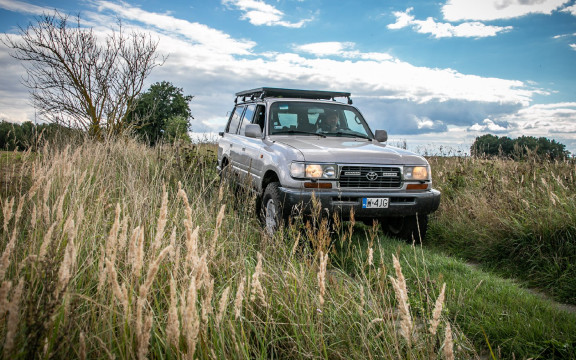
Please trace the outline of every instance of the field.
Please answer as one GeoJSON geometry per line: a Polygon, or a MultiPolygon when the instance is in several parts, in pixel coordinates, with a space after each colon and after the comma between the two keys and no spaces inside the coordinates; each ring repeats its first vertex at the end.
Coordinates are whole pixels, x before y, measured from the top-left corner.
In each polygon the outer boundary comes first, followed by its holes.
{"type": "Polygon", "coordinates": [[[546,298],[551,296],[566,303],[574,303],[575,170],[573,163],[543,163],[535,159],[520,163],[462,158],[431,158],[436,186],[444,192],[441,208],[432,219],[429,239],[418,247],[385,237],[378,227],[333,219],[331,228],[316,218],[316,227],[297,222],[273,237],[265,236],[254,214],[254,199],[246,195],[233,197],[231,188],[220,183],[215,170],[213,146],[147,148],[128,139],[107,144],[87,142],[73,146],[45,148],[40,154],[3,154],[1,199],[0,272],[0,341],[4,358],[199,358],[273,358],[388,359],[519,358],[565,359],[576,358],[576,314],[546,298]],[[548,295],[534,294],[534,288],[548,295]]]}

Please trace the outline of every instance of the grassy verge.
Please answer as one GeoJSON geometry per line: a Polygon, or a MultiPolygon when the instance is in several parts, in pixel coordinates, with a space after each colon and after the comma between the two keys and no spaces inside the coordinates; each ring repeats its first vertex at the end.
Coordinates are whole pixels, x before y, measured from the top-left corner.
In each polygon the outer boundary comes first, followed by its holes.
{"type": "Polygon", "coordinates": [[[31,184],[0,198],[2,209],[0,243],[0,339],[4,358],[52,357],[59,358],[367,358],[474,358],[488,352],[484,334],[500,357],[573,357],[576,318],[519,289],[515,284],[494,277],[439,254],[401,244],[368,227],[335,221],[336,230],[330,233],[326,227],[291,227],[271,238],[262,234],[254,215],[254,202],[243,197],[235,201],[226,187],[221,187],[214,171],[213,154],[200,149],[188,160],[176,148],[149,149],[128,140],[109,144],[86,143],[78,147],[47,151],[26,165],[32,175],[31,184]]]}
{"type": "Polygon", "coordinates": [[[572,161],[558,162],[541,161],[536,158],[521,162],[506,160],[480,160],[472,158],[432,158],[431,162],[436,185],[443,193],[442,205],[431,223],[430,244],[449,254],[456,255],[479,263],[485,268],[506,276],[519,279],[531,287],[539,289],[563,302],[576,304],[576,192],[576,166],[572,161]]]}

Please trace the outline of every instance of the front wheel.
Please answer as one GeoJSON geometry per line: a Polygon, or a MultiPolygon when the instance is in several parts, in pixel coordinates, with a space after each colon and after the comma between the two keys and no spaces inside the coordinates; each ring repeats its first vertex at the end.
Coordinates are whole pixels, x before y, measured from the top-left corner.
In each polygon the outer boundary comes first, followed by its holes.
{"type": "Polygon", "coordinates": [[[273,182],[268,184],[263,194],[262,199],[261,212],[262,210],[262,220],[265,231],[270,235],[272,235],[283,225],[284,219],[284,211],[278,182],[273,182]]]}
{"type": "Polygon", "coordinates": [[[413,216],[399,217],[393,217],[381,219],[382,228],[385,233],[390,236],[400,238],[409,243],[415,242],[416,243],[420,243],[425,238],[428,225],[428,215],[411,215],[413,216]]]}

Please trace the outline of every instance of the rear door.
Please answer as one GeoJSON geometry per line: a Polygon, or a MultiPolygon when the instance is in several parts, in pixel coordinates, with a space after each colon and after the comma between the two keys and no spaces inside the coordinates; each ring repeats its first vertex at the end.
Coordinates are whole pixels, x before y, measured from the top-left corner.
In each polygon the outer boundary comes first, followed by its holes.
{"type": "Polygon", "coordinates": [[[220,141],[220,145],[223,156],[226,156],[230,162],[231,169],[235,174],[239,174],[239,164],[241,152],[240,151],[241,147],[239,143],[240,139],[238,131],[245,109],[245,105],[239,105],[234,108],[231,114],[222,139],[220,141]]]}

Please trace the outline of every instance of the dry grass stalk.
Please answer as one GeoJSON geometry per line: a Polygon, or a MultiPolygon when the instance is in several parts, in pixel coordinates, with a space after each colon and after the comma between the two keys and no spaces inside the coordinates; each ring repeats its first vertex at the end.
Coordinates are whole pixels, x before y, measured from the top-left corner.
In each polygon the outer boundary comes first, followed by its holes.
{"type": "Polygon", "coordinates": [[[115,218],[106,243],[106,258],[110,259],[113,264],[116,258],[117,244],[118,240],[118,236],[120,224],[120,216],[121,208],[118,202],[115,209],[115,218]]]}
{"type": "Polygon", "coordinates": [[[452,333],[451,327],[449,323],[446,323],[445,336],[445,337],[443,345],[443,350],[444,356],[446,360],[453,360],[454,358],[453,346],[454,346],[453,342],[452,333]]]}
{"type": "Polygon", "coordinates": [[[317,275],[319,286],[319,299],[320,307],[322,308],[325,301],[325,297],[324,299],[326,289],[325,282],[326,274],[326,270],[328,258],[328,254],[324,255],[323,251],[320,251],[320,258],[319,271],[317,275]]]}
{"type": "Polygon", "coordinates": [[[432,320],[431,318],[430,323],[429,331],[432,335],[436,335],[438,324],[439,326],[441,312],[442,312],[445,294],[446,283],[443,283],[440,294],[439,295],[436,301],[432,316],[432,320]]]}
{"type": "Polygon", "coordinates": [[[228,299],[230,290],[230,286],[229,286],[223,291],[219,304],[219,309],[218,313],[216,317],[216,326],[219,327],[227,307],[228,303],[228,299]]]}
{"type": "Polygon", "coordinates": [[[179,181],[178,186],[179,186],[178,197],[180,197],[184,203],[185,207],[185,211],[186,219],[189,223],[191,226],[192,222],[192,210],[189,203],[188,197],[186,193],[182,188],[182,186],[180,182],[179,181]]]}
{"type": "Polygon", "coordinates": [[[9,359],[14,347],[16,334],[20,318],[19,309],[20,304],[24,286],[24,279],[21,277],[12,295],[12,298],[7,307],[8,315],[6,325],[6,332],[4,344],[4,358],[9,359]]]}
{"type": "Polygon", "coordinates": [[[120,234],[118,238],[118,251],[122,253],[126,249],[128,234],[128,224],[129,218],[128,216],[124,216],[121,226],[121,230],[120,234]]]}
{"type": "Polygon", "coordinates": [[[401,318],[400,323],[400,333],[410,347],[411,346],[412,340],[412,332],[413,326],[408,299],[406,283],[403,275],[401,266],[397,258],[393,254],[393,262],[397,277],[395,280],[391,275],[390,277],[395,293],[401,318]]]}
{"type": "Polygon", "coordinates": [[[167,222],[168,202],[168,194],[166,190],[166,186],[163,184],[163,192],[159,217],[157,224],[156,234],[152,247],[151,252],[154,254],[158,248],[160,248],[163,236],[164,236],[165,228],[167,222]]]}
{"type": "Polygon", "coordinates": [[[3,215],[4,219],[3,228],[5,233],[8,233],[8,225],[13,215],[13,208],[15,200],[15,198],[11,196],[10,200],[6,201],[3,207],[3,215]]]}
{"type": "Polygon", "coordinates": [[[138,350],[137,355],[138,359],[142,360],[143,359],[147,359],[149,348],[149,344],[151,336],[151,332],[153,320],[153,316],[152,312],[148,311],[145,316],[144,323],[140,333],[138,335],[138,350]]]}
{"type": "Polygon", "coordinates": [[[63,219],[64,215],[63,211],[63,207],[68,188],[65,188],[64,193],[58,197],[56,208],[56,219],[57,221],[61,221],[63,219]]]}
{"type": "Polygon", "coordinates": [[[106,259],[106,268],[111,282],[112,288],[113,293],[118,301],[122,304],[124,309],[127,310],[129,303],[127,290],[124,284],[121,287],[117,279],[117,271],[113,263],[108,259],[106,259]]]}
{"type": "Polygon", "coordinates": [[[170,255],[170,259],[173,265],[174,270],[175,269],[179,269],[180,265],[180,248],[176,243],[176,227],[173,227],[170,237],[170,244],[171,248],[170,255]]]}
{"type": "Polygon", "coordinates": [[[4,318],[5,313],[8,309],[9,302],[8,297],[10,291],[12,287],[12,282],[10,281],[2,281],[1,285],[0,286],[0,322],[3,321],[3,316],[4,318]]]}
{"type": "Polygon", "coordinates": [[[37,208],[35,202],[33,205],[31,214],[30,219],[30,224],[33,229],[37,228],[36,227],[37,221],[37,208]]]}
{"type": "Polygon", "coordinates": [[[20,197],[14,218],[14,228],[16,228],[21,217],[23,209],[24,202],[24,198],[22,197],[20,197]]]}
{"type": "Polygon", "coordinates": [[[106,266],[106,257],[105,252],[106,252],[104,244],[100,243],[100,256],[98,264],[98,283],[97,287],[98,291],[99,292],[103,291],[104,286],[106,282],[107,277],[106,266]]]}
{"type": "Polygon", "coordinates": [[[359,294],[360,292],[360,303],[358,307],[358,310],[360,314],[363,314],[365,305],[365,294],[363,285],[360,285],[359,294]]]}
{"type": "Polygon", "coordinates": [[[183,319],[184,329],[186,334],[187,346],[187,359],[193,360],[194,356],[200,328],[200,320],[197,309],[197,295],[196,280],[193,276],[191,280],[186,299],[186,304],[183,319]]]}
{"type": "Polygon", "coordinates": [[[214,280],[215,279],[211,278],[204,281],[205,290],[204,297],[202,303],[201,318],[202,316],[203,332],[207,329],[209,317],[213,312],[213,308],[212,304],[214,285],[214,280]]]}
{"type": "Polygon", "coordinates": [[[372,267],[374,264],[373,260],[373,256],[374,252],[372,247],[371,246],[368,250],[368,255],[367,262],[369,267],[372,267]]]}
{"type": "Polygon", "coordinates": [[[238,287],[236,294],[234,305],[235,318],[237,321],[241,314],[242,310],[242,305],[244,297],[244,288],[246,280],[246,277],[242,277],[242,279],[238,287]]]}
{"type": "Polygon", "coordinates": [[[156,275],[159,269],[159,266],[164,257],[169,253],[171,249],[169,245],[165,248],[161,252],[155,260],[150,266],[147,273],[144,283],[140,285],[139,290],[139,294],[136,305],[137,306],[136,313],[136,324],[137,334],[142,334],[145,330],[142,326],[147,325],[143,321],[143,317],[145,313],[145,309],[144,309],[148,294],[149,290],[156,275]]]}
{"type": "Polygon", "coordinates": [[[186,234],[187,240],[186,245],[187,252],[185,262],[186,260],[186,269],[194,269],[198,261],[198,241],[199,225],[192,232],[191,227],[191,223],[187,220],[185,220],[186,234]]]}
{"type": "Polygon", "coordinates": [[[9,242],[6,246],[0,258],[0,279],[4,279],[6,271],[7,271],[10,264],[10,257],[13,250],[15,246],[15,237],[11,237],[10,241],[9,242]]]}
{"type": "Polygon", "coordinates": [[[301,234],[299,231],[295,239],[294,243],[292,247],[291,254],[291,256],[294,256],[297,250],[298,246],[300,242],[301,234]]]}
{"type": "Polygon", "coordinates": [[[137,226],[132,232],[132,233],[128,246],[127,258],[127,262],[133,269],[136,259],[136,255],[137,251],[136,249],[138,245],[138,241],[140,233],[140,226],[137,226]]]}
{"type": "Polygon", "coordinates": [[[170,285],[170,303],[168,313],[166,333],[167,333],[168,343],[176,347],[178,346],[180,337],[180,323],[178,315],[177,283],[175,278],[171,276],[170,285]]]}
{"type": "Polygon", "coordinates": [[[82,360],[86,360],[87,356],[87,353],[85,335],[83,331],[81,333],[80,331],[79,342],[79,359],[82,360]]]}
{"type": "Polygon", "coordinates": [[[256,298],[258,298],[263,306],[267,307],[268,305],[266,301],[265,293],[259,278],[264,274],[262,268],[262,259],[263,259],[262,255],[259,251],[257,254],[258,261],[255,270],[254,274],[252,275],[251,288],[251,294],[250,298],[251,302],[255,302],[256,298]]]}
{"type": "Polygon", "coordinates": [[[149,267],[145,281],[140,287],[139,292],[139,297],[146,298],[153,281],[159,269],[160,264],[164,258],[172,249],[170,245],[163,249],[154,261],[149,267]]]}
{"type": "Polygon", "coordinates": [[[52,183],[52,179],[50,178],[46,184],[44,189],[43,200],[43,212],[44,220],[46,224],[50,223],[50,208],[48,205],[48,201],[50,193],[52,183]]]}
{"type": "Polygon", "coordinates": [[[144,264],[144,229],[140,227],[137,228],[139,229],[135,249],[133,268],[133,276],[136,278],[140,277],[141,272],[144,264]]]}
{"type": "Polygon", "coordinates": [[[219,212],[217,216],[214,234],[211,245],[211,250],[210,252],[212,257],[214,255],[221,225],[224,218],[225,212],[226,204],[223,204],[221,207],[219,212]]]}
{"type": "Polygon", "coordinates": [[[58,280],[59,278],[58,286],[58,290],[60,291],[64,290],[67,286],[71,278],[77,255],[77,251],[75,241],[75,233],[74,220],[70,218],[65,226],[67,231],[69,235],[68,241],[64,253],[64,257],[60,266],[58,274],[58,280]]]}
{"type": "Polygon", "coordinates": [[[222,186],[222,183],[219,188],[218,199],[219,202],[222,202],[224,195],[224,186],[222,186]]]}

